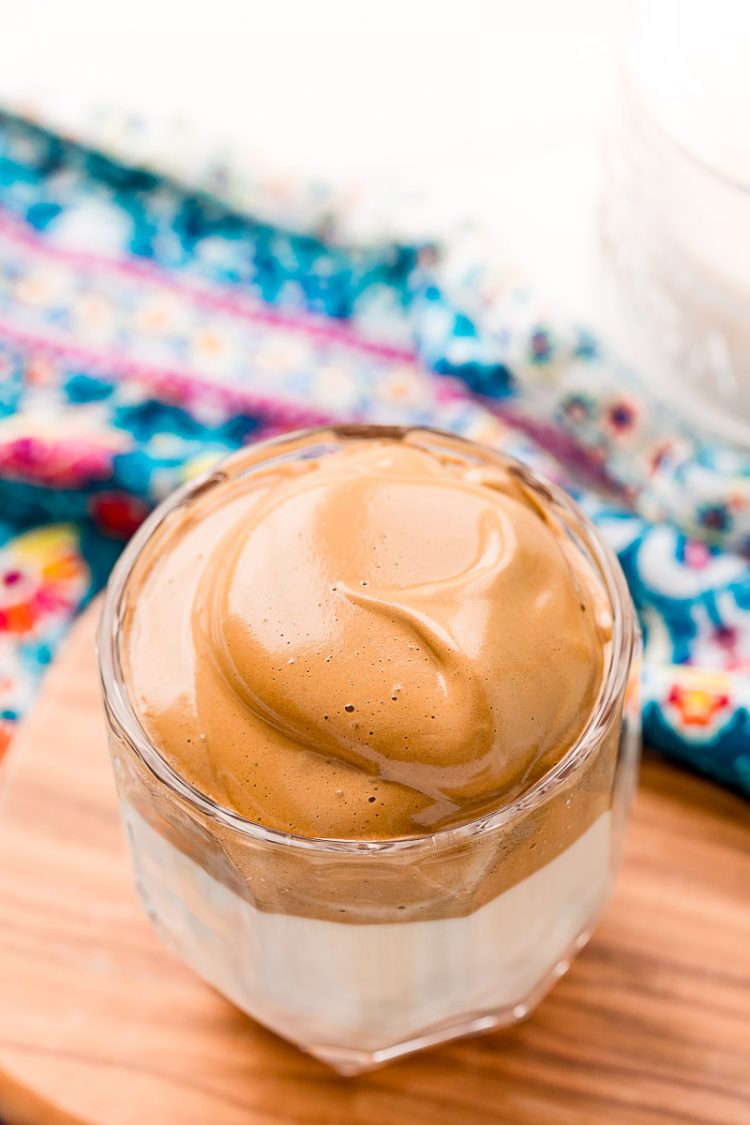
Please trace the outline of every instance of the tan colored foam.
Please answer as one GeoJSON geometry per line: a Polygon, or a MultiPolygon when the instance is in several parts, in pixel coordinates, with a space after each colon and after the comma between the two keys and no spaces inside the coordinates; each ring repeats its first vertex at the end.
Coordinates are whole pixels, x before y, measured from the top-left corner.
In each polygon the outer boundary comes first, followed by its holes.
{"type": "Polygon", "coordinates": [[[139,557],[129,578],[121,654],[133,705],[151,740],[179,772],[203,792],[255,822],[304,836],[363,839],[401,837],[461,823],[494,808],[532,783],[564,754],[587,724],[604,675],[611,620],[601,584],[557,523],[509,466],[444,457],[403,440],[359,440],[323,457],[279,463],[244,474],[233,473],[169,516],[139,557]]]}

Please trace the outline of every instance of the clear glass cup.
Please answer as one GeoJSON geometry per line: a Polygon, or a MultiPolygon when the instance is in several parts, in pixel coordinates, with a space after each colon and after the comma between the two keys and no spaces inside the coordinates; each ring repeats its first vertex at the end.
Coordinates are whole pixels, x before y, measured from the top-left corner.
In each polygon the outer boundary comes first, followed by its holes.
{"type": "Polygon", "coordinates": [[[746,61],[750,11],[740,0],[725,5],[721,15],[698,0],[663,0],[659,5],[646,0],[630,0],[618,76],[616,103],[603,144],[604,170],[601,217],[605,275],[613,282],[609,336],[627,363],[647,374],[656,393],[667,402],[676,417],[704,436],[718,437],[746,451],[750,445],[750,257],[744,250],[750,238],[750,138],[746,123],[750,104],[750,77],[746,61]]]}
{"type": "Polygon", "coordinates": [[[254,472],[277,459],[323,456],[345,444],[386,433],[476,463],[508,463],[502,455],[438,431],[366,427],[343,427],[291,435],[260,444],[223,462],[215,471],[176,492],[151,515],[128,546],[110,579],[99,630],[99,660],[113,765],[138,893],[159,934],[193,969],[249,1015],[343,1073],[352,1074],[429,1045],[521,1020],[539,1001],[586,942],[610,891],[619,860],[626,817],[636,777],[639,750],[638,663],[641,637],[620,565],[587,518],[561,490],[514,462],[517,471],[600,576],[615,619],[611,657],[595,709],[579,740],[550,771],[521,795],[491,813],[469,823],[417,837],[371,841],[302,838],[252,823],[191,787],[150,742],[132,710],[120,660],[119,636],[128,601],[128,577],[141,549],[168,516],[228,474],[254,472]]]}

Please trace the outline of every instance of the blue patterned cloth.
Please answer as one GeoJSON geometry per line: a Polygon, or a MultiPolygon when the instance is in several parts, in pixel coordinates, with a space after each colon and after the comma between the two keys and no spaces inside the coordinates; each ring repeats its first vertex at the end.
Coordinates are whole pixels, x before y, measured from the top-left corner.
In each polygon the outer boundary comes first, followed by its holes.
{"type": "Polygon", "coordinates": [[[317,215],[317,228],[260,220],[152,170],[128,166],[17,118],[0,114],[0,745],[27,706],[73,614],[102,586],[124,541],[152,506],[178,484],[244,443],[291,428],[353,419],[440,426],[519,455],[575,491],[620,556],[645,632],[644,721],[647,740],[668,755],[736,789],[750,794],[750,566],[727,546],[745,543],[746,469],[740,453],[710,448],[660,412],[634,380],[623,377],[591,334],[554,318],[522,284],[497,281],[491,270],[440,241],[381,239],[347,245],[341,215],[317,215]]]}

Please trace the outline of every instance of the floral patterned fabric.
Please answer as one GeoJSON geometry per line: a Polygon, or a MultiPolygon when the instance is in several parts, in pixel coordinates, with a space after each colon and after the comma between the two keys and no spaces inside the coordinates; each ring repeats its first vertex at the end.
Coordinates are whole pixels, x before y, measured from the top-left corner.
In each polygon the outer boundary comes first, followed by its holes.
{"type": "Polygon", "coordinates": [[[750,793],[750,566],[736,549],[747,547],[749,477],[742,451],[715,448],[662,413],[634,380],[618,371],[595,338],[555,317],[513,273],[487,262],[472,240],[427,237],[391,208],[388,227],[373,208],[284,195],[252,213],[211,194],[152,169],[129,165],[9,115],[0,115],[0,754],[73,615],[103,584],[122,545],[150,508],[178,484],[244,443],[292,428],[350,419],[435,425],[495,445],[527,460],[574,491],[619,554],[644,628],[644,718],[646,738],[656,749],[741,791],[750,793]]]}

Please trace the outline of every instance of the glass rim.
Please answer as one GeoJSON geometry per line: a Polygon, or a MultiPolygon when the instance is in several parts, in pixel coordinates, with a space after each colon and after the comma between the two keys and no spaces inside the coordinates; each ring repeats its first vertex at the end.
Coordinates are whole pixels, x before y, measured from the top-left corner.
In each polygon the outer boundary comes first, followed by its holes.
{"type": "Polygon", "coordinates": [[[153,510],[130,540],[113,568],[104,596],[96,637],[100,681],[107,720],[154,777],[182,802],[239,835],[269,844],[341,854],[398,852],[419,849],[439,842],[442,847],[503,826],[538,805],[564,784],[590,756],[608,730],[619,699],[623,693],[640,632],[626,581],[616,556],[587,515],[560,487],[512,456],[447,431],[425,426],[398,426],[367,424],[333,424],[285,433],[228,454],[203,474],[175,489],[153,510]],[[374,840],[303,836],[259,824],[214,800],[180,775],[148,737],[132,705],[122,674],[119,639],[122,612],[130,573],[145,544],[173,511],[227,476],[225,470],[235,459],[251,452],[260,454],[247,472],[263,467],[269,457],[283,453],[284,447],[315,440],[341,441],[350,438],[400,438],[418,433],[513,466],[526,483],[543,492],[575,522],[586,537],[586,547],[602,581],[612,609],[613,623],[611,657],[595,706],[584,729],[559,760],[531,786],[491,812],[433,832],[374,840]]]}
{"type": "Polygon", "coordinates": [[[619,73],[625,96],[641,118],[641,123],[693,168],[717,185],[744,199],[750,196],[750,180],[734,175],[719,163],[702,156],[668,124],[663,115],[657,112],[648,96],[646,84],[633,55],[633,42],[624,44],[619,59],[619,73]]]}

